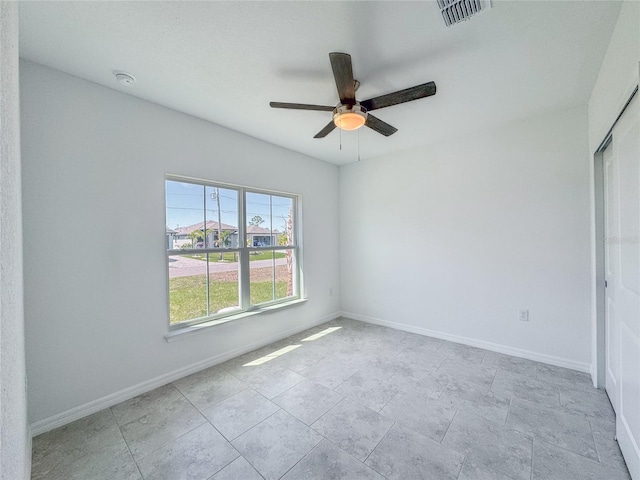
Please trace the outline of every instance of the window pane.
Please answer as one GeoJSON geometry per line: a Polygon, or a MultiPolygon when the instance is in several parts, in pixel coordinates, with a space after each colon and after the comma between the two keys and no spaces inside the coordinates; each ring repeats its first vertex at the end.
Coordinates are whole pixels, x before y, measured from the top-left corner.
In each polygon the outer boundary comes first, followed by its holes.
{"type": "Polygon", "coordinates": [[[260,252],[250,252],[250,300],[252,305],[271,301],[275,299],[274,290],[274,251],[262,251],[260,252]]]}
{"type": "Polygon", "coordinates": [[[239,265],[237,252],[221,252],[220,254],[214,253],[208,254],[209,260],[209,314],[213,315],[227,313],[239,309],[240,302],[239,289],[239,265]]]}
{"type": "Polygon", "coordinates": [[[292,269],[295,269],[295,265],[294,252],[285,250],[251,252],[250,257],[250,281],[251,303],[255,304],[268,302],[297,294],[295,286],[295,279],[292,269]]]}
{"type": "Polygon", "coordinates": [[[293,199],[288,197],[273,196],[271,197],[272,205],[272,233],[277,242],[276,244],[282,246],[290,246],[294,245],[293,228],[293,199]]]}
{"type": "Polygon", "coordinates": [[[271,232],[271,195],[248,192],[246,194],[246,221],[247,243],[247,247],[263,247],[274,246],[277,242],[277,238],[272,237],[271,232]]]}
{"type": "Polygon", "coordinates": [[[167,249],[183,249],[200,248],[204,246],[204,237],[201,230],[204,222],[204,186],[191,183],[166,180],[165,184],[166,200],[167,249]]]}
{"type": "Polygon", "coordinates": [[[169,285],[169,300],[170,304],[169,315],[171,324],[206,316],[207,312],[207,292],[206,261],[205,255],[201,257],[177,255],[168,257],[169,285]]]}
{"type": "Polygon", "coordinates": [[[235,190],[216,187],[206,186],[205,191],[206,209],[205,213],[206,219],[206,231],[205,244],[206,248],[236,248],[239,246],[238,231],[238,192],[235,190]]]}
{"type": "Polygon", "coordinates": [[[286,250],[284,251],[275,251],[275,285],[276,299],[279,299],[293,296],[298,294],[297,289],[297,280],[295,276],[296,268],[295,250],[286,250]]]}

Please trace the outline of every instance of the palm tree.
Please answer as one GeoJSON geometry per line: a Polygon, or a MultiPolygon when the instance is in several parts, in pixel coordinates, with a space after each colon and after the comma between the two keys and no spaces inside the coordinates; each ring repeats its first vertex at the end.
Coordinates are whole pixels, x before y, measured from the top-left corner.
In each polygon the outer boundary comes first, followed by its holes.
{"type": "Polygon", "coordinates": [[[264,222],[264,220],[260,215],[256,215],[249,221],[249,225],[256,226],[260,227],[260,224],[264,222]]]}
{"type": "Polygon", "coordinates": [[[221,231],[219,238],[218,245],[220,247],[229,247],[231,243],[231,238],[232,232],[229,230],[223,230],[225,231],[221,231]]]}
{"type": "Polygon", "coordinates": [[[202,241],[202,243],[208,234],[209,236],[210,230],[209,230],[205,228],[203,229],[197,229],[189,233],[189,236],[192,240],[193,247],[195,247],[197,243],[198,242],[202,241]]]}

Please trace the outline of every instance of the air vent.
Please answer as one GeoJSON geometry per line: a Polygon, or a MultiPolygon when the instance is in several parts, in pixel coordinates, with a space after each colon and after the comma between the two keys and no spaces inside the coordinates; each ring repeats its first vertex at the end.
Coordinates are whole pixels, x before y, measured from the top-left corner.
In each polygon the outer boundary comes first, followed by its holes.
{"type": "Polygon", "coordinates": [[[436,0],[439,6],[446,26],[450,26],[467,20],[478,13],[491,9],[491,0],[436,0]]]}

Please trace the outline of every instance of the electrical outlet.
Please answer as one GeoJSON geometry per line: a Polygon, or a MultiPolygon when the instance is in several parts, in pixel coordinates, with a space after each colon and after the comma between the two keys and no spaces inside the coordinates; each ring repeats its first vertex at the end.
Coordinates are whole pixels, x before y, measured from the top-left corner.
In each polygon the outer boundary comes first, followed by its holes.
{"type": "Polygon", "coordinates": [[[519,320],[521,321],[528,322],[529,320],[529,310],[527,309],[520,309],[519,312],[519,320]]]}

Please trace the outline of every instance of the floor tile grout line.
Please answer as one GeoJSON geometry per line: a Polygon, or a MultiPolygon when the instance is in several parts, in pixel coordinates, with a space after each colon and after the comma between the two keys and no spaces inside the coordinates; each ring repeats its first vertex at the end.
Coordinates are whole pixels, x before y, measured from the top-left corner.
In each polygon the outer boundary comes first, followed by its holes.
{"type": "Polygon", "coordinates": [[[339,384],[332,388],[332,390],[336,391],[337,393],[341,393],[335,390],[344,384],[344,383],[354,376],[359,373],[362,369],[357,369],[355,372],[345,379],[339,384]]]}
{"type": "Polygon", "coordinates": [[[531,440],[531,461],[530,463],[531,467],[530,476],[530,480],[533,480],[534,463],[535,449],[535,444],[536,438],[535,440],[535,435],[532,435],[531,440]]]}
{"type": "Polygon", "coordinates": [[[598,457],[598,461],[603,464],[603,462],[598,449],[597,443],[595,440],[595,435],[593,429],[592,420],[588,419],[589,426],[590,428],[591,434],[594,444],[594,448],[596,452],[596,456],[598,457]]]}
{"type": "Polygon", "coordinates": [[[509,406],[507,410],[507,415],[505,416],[505,420],[503,425],[506,427],[508,422],[509,414],[510,414],[514,396],[514,394],[512,391],[511,396],[509,402],[509,406]]]}
{"type": "Polygon", "coordinates": [[[490,387],[489,385],[489,390],[491,390],[494,382],[497,375],[497,374],[499,367],[495,367],[495,371],[492,377],[490,387]]]}
{"type": "MultiPolygon", "coordinates": [[[[278,405],[278,409],[274,412],[269,415],[265,418],[238,435],[232,440],[226,440],[233,446],[232,442],[236,441],[238,439],[243,435],[255,428],[259,425],[263,423],[276,414],[281,411],[285,411],[285,413],[290,414],[280,407],[278,405]]],[[[298,420],[297,417],[296,420],[298,420]]]]}
{"type": "MultiPolygon", "coordinates": [[[[274,399],[283,394],[291,390],[299,385],[304,382],[310,380],[308,379],[302,375],[298,374],[304,379],[300,381],[284,390],[273,397],[271,399],[265,396],[268,400],[273,402],[273,398],[274,399]]],[[[292,372],[295,373],[297,372],[292,372]]]]}
{"type": "MultiPolygon", "coordinates": [[[[200,409],[182,392],[176,384],[175,386],[189,404],[207,421],[208,421],[208,419],[200,409]]],[[[218,404],[236,394],[241,392],[237,392],[232,395],[222,400],[221,400],[215,404],[208,407],[206,408],[212,407],[218,404]]],[[[246,387],[244,390],[240,390],[242,391],[246,390],[246,387]]]]}
{"type": "MultiPolygon", "coordinates": [[[[152,390],[145,392],[137,396],[124,401],[112,406],[108,407],[111,411],[114,417],[116,423],[119,427],[123,427],[128,424],[132,422],[136,421],[145,416],[150,414],[153,410],[157,410],[156,406],[151,407],[142,414],[133,418],[129,419],[121,425],[113,409],[121,404],[126,403],[134,399],[147,395],[151,393],[169,386],[172,386],[184,400],[188,400],[180,390],[174,385],[173,381],[152,390]]],[[[179,399],[174,400],[178,401],[179,399]]]]}
{"type": "Polygon", "coordinates": [[[591,458],[585,456],[579,453],[567,448],[547,441],[540,439],[537,441],[545,443],[554,448],[557,448],[565,452],[581,457],[581,459],[590,462],[609,468],[614,468],[609,465],[600,462],[591,458]]]}
{"type": "Polygon", "coordinates": [[[400,390],[399,390],[394,394],[389,398],[389,399],[377,412],[378,414],[383,415],[382,413],[381,413],[384,409],[400,392],[400,390]]]}
{"type": "MultiPolygon", "coordinates": [[[[208,478],[213,478],[213,476],[217,475],[217,474],[232,463],[236,461],[237,459],[242,457],[242,454],[232,445],[228,442],[238,455],[238,456],[233,459],[220,468],[208,478]]],[[[218,433],[222,434],[218,431],[218,433]]]]}
{"type": "MultiPolygon", "coordinates": [[[[145,459],[150,455],[161,449],[169,444],[174,442],[182,438],[197,429],[208,423],[209,423],[207,419],[203,417],[205,421],[198,425],[192,428],[188,431],[178,436],[159,445],[151,451],[147,453],[143,456],[139,458],[140,461],[145,459]]],[[[134,461],[138,462],[134,455],[134,461]]]]}
{"type": "Polygon", "coordinates": [[[484,359],[486,356],[488,351],[486,350],[484,350],[481,361],[478,363],[481,364],[483,363],[484,359]]]}
{"type": "Polygon", "coordinates": [[[321,433],[316,430],[316,429],[312,426],[318,422],[339,405],[349,397],[344,397],[339,401],[332,407],[324,413],[315,421],[309,427],[319,434],[322,435],[321,433]]]}
{"type": "Polygon", "coordinates": [[[109,407],[110,412],[115,423],[126,446],[139,474],[140,474],[140,478],[144,480],[144,477],[142,473],[139,465],[133,454],[129,445],[129,444],[124,436],[124,435],[120,426],[116,420],[115,415],[112,409],[112,407],[109,407]]]}
{"type": "MultiPolygon", "coordinates": [[[[257,425],[257,424],[249,428],[238,435],[232,439],[230,439],[220,431],[206,415],[198,410],[205,419],[234,449],[235,447],[230,443],[239,437],[252,428],[257,425]]],[[[219,405],[223,402],[239,394],[248,391],[246,390],[251,390],[260,395],[258,392],[249,387],[249,388],[243,390],[212,406],[206,409],[213,408],[219,405]]],[[[277,405],[275,405],[279,408],[267,417],[268,418],[282,409],[277,405]]],[[[267,419],[265,419],[257,423],[260,423],[267,419]]]]}
{"type": "Polygon", "coordinates": [[[371,455],[378,447],[384,440],[388,435],[389,433],[397,423],[397,422],[394,421],[382,437],[371,451],[366,457],[364,461],[361,463],[365,463],[371,455]]]}
{"type": "Polygon", "coordinates": [[[265,478],[265,477],[255,466],[250,460],[243,455],[241,453],[241,457],[257,472],[264,480],[265,478]]]}
{"type": "Polygon", "coordinates": [[[353,454],[345,450],[339,445],[329,438],[323,436],[324,440],[325,440],[338,449],[343,453],[349,456],[355,460],[356,461],[368,468],[377,473],[385,479],[388,477],[384,475],[370,466],[365,464],[366,458],[367,460],[370,455],[370,454],[366,457],[365,461],[361,460],[353,455],[353,454]]]}
{"type": "Polygon", "coordinates": [[[305,454],[278,478],[280,479],[287,475],[287,474],[306,458],[320,445],[325,438],[324,436],[320,435],[321,439],[305,454]]]}
{"type": "Polygon", "coordinates": [[[444,446],[444,442],[449,431],[460,409],[459,407],[456,407],[456,410],[452,418],[447,427],[447,429],[442,437],[442,438],[439,443],[443,446],[444,446]]]}
{"type": "Polygon", "coordinates": [[[460,478],[466,462],[467,460],[468,455],[465,454],[460,469],[456,478],[456,480],[460,480],[460,478]]]}

